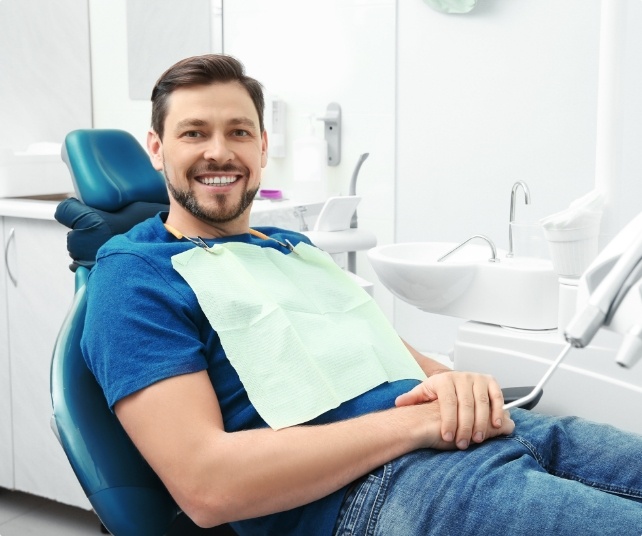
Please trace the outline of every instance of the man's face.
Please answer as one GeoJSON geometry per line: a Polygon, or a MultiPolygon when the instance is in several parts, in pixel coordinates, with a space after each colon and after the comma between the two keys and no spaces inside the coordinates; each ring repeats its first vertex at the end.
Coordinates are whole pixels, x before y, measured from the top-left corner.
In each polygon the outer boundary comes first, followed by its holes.
{"type": "Polygon", "coordinates": [[[169,97],[164,136],[161,141],[153,131],[148,136],[148,145],[154,167],[164,172],[170,193],[170,215],[182,232],[189,233],[192,228],[202,229],[202,223],[228,229],[241,222],[249,223],[249,207],[260,185],[261,170],[267,163],[267,136],[260,131],[258,114],[247,91],[237,81],[182,88],[175,91],[169,97]]]}

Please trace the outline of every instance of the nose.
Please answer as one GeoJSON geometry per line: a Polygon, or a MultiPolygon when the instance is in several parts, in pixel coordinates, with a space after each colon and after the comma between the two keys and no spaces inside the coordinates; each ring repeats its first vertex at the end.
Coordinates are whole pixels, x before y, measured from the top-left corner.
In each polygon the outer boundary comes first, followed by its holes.
{"type": "Polygon", "coordinates": [[[203,155],[206,160],[214,161],[221,165],[234,159],[234,154],[230,147],[226,138],[222,133],[216,133],[207,141],[203,155]]]}

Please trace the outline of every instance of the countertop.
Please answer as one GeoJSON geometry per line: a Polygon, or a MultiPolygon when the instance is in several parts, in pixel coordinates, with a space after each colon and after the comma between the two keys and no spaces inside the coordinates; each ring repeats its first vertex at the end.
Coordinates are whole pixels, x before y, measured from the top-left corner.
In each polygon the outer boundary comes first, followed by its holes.
{"type": "MultiPolygon", "coordinates": [[[[74,194],[57,194],[59,195],[17,198],[0,198],[0,216],[6,216],[48,220],[55,220],[54,215],[57,206],[60,202],[74,194]]],[[[312,220],[317,216],[324,203],[302,203],[291,200],[262,200],[256,199],[252,208],[253,224],[278,224],[279,222],[269,222],[271,214],[282,212],[287,214],[287,219],[296,219],[294,212],[295,207],[305,207],[304,214],[312,220]]]]}
{"type": "Polygon", "coordinates": [[[53,195],[51,196],[46,196],[30,198],[0,198],[0,216],[7,216],[47,220],[55,220],[54,215],[57,205],[69,195],[53,195]]]}

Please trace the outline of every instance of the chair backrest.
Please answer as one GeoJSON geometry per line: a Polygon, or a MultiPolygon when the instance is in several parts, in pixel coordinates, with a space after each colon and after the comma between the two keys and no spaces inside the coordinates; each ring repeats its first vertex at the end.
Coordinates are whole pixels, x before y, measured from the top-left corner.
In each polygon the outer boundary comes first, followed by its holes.
{"type": "Polygon", "coordinates": [[[83,200],[70,199],[60,204],[70,210],[57,210],[57,217],[62,214],[74,221],[61,221],[71,228],[68,243],[72,257],[83,259],[72,266],[76,273],[76,290],[73,302],[58,336],[51,363],[52,426],[86,495],[105,527],[116,536],[160,536],[166,533],[179,512],[175,503],[161,482],[139,453],[107,405],[102,390],[87,367],[80,349],[80,340],[84,327],[86,306],[85,283],[98,246],[112,234],[120,232],[156,212],[168,202],[164,179],[152,167],[145,152],[135,138],[123,131],[106,130],[82,130],[70,133],[65,140],[63,155],[72,175],[77,195],[83,200]],[[73,254],[71,249],[79,245],[73,234],[86,235],[89,229],[90,240],[80,240],[82,252],[73,254]],[[104,232],[92,235],[97,220],[104,223],[104,232]],[[133,206],[148,207],[141,210],[127,211],[133,206]],[[123,212],[127,213],[125,224],[121,221],[123,212]]]}
{"type": "Polygon", "coordinates": [[[62,149],[62,159],[68,166],[78,199],[88,206],[104,211],[115,212],[135,202],[168,203],[168,196],[163,175],[154,169],[145,150],[131,134],[122,130],[106,129],[83,129],[70,132],[66,137],[62,149]]]}
{"type": "Polygon", "coordinates": [[[84,279],[88,270],[82,266],[75,272],[79,287],[56,342],[51,365],[51,393],[53,409],[52,426],[89,501],[104,525],[114,536],[160,536],[165,534],[178,514],[177,506],[158,478],[141,456],[107,405],[102,391],[86,365],[80,349],[80,340],[84,327],[86,304],[84,279]]]}

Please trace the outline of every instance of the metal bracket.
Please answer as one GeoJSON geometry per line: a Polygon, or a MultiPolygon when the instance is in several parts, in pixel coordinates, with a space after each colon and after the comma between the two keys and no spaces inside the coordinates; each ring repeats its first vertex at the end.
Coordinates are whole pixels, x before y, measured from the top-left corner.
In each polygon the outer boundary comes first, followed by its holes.
{"type": "Polygon", "coordinates": [[[337,103],[330,103],[326,110],[326,115],[322,117],[318,117],[318,120],[324,121],[325,125],[324,129],[325,139],[327,143],[328,161],[328,166],[338,166],[341,160],[341,106],[337,103]]]}

